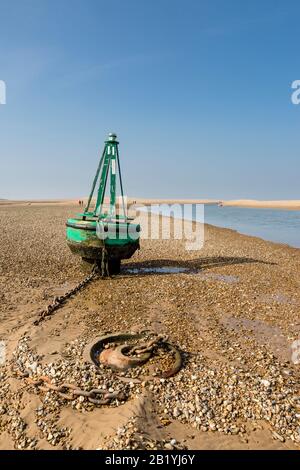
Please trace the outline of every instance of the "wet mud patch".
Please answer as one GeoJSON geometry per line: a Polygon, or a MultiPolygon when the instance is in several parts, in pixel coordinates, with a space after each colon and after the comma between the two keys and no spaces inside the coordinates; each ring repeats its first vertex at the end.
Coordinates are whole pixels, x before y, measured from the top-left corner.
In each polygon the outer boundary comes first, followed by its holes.
{"type": "Polygon", "coordinates": [[[282,361],[291,361],[291,343],[279,327],[267,324],[268,323],[258,320],[252,320],[244,318],[226,317],[221,320],[224,327],[230,330],[233,330],[245,338],[254,338],[257,342],[260,345],[268,347],[277,358],[282,361]]]}
{"type": "Polygon", "coordinates": [[[284,305],[293,305],[297,304],[297,301],[289,296],[285,294],[280,292],[275,292],[277,293],[268,294],[264,294],[257,297],[257,300],[263,303],[276,303],[284,305]]]}
{"type": "Polygon", "coordinates": [[[207,280],[217,281],[224,282],[228,284],[234,284],[239,282],[239,277],[237,276],[231,275],[227,275],[210,272],[200,272],[196,275],[202,279],[207,280]]]}

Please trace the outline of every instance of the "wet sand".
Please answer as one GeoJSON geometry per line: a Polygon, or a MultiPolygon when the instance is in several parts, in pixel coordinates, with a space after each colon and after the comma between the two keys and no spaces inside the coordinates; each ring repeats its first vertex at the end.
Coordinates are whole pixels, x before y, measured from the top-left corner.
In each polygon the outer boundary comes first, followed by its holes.
{"type": "Polygon", "coordinates": [[[32,325],[39,311],[51,302],[54,296],[63,294],[86,276],[79,259],[72,255],[65,243],[65,219],[74,213],[74,204],[1,205],[0,262],[0,339],[6,343],[6,361],[0,368],[0,448],[67,449],[125,448],[254,449],[299,449],[300,433],[299,366],[291,361],[291,345],[300,335],[299,294],[300,250],[242,235],[230,230],[205,225],[205,245],[200,251],[186,251],[184,240],[141,240],[141,250],[124,264],[121,274],[110,279],[95,279],[46,320],[37,326],[32,325]],[[130,381],[124,382],[108,369],[97,371],[95,367],[84,363],[83,354],[86,344],[103,332],[141,330],[147,328],[168,335],[170,341],[180,348],[185,365],[175,377],[165,380],[152,376],[146,380],[143,367],[126,373],[130,381]],[[125,399],[112,401],[110,405],[97,406],[79,397],[71,401],[58,396],[55,391],[44,391],[19,374],[24,368],[31,369],[34,378],[46,375],[56,384],[72,382],[87,390],[93,387],[122,391],[125,399]]]}

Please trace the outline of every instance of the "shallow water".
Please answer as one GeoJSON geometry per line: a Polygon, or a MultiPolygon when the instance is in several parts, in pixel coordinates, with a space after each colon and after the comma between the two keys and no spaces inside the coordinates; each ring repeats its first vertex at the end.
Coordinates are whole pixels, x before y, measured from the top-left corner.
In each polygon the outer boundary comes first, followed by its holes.
{"type": "Polygon", "coordinates": [[[188,271],[188,268],[180,267],[166,266],[162,266],[164,267],[153,267],[129,268],[125,268],[124,271],[125,273],[134,274],[152,273],[165,274],[171,274],[182,273],[188,271]]]}
{"type": "Polygon", "coordinates": [[[295,211],[268,209],[236,208],[238,207],[220,207],[216,205],[207,205],[205,208],[205,222],[214,225],[233,229],[245,234],[256,236],[268,240],[288,244],[295,247],[300,247],[300,211],[295,211]]]}
{"type": "MultiPolygon", "coordinates": [[[[233,229],[243,234],[256,236],[270,241],[287,244],[291,246],[300,248],[300,211],[284,210],[247,208],[229,207],[221,207],[216,204],[208,205],[204,205],[204,220],[200,210],[198,216],[191,217],[191,206],[187,205],[186,206],[177,204],[173,206],[174,210],[171,215],[180,218],[182,217],[188,220],[195,220],[216,226],[233,229]]],[[[153,213],[160,213],[159,206],[153,205],[151,209],[153,213]]],[[[163,206],[162,215],[170,215],[169,209],[163,206]]]]}

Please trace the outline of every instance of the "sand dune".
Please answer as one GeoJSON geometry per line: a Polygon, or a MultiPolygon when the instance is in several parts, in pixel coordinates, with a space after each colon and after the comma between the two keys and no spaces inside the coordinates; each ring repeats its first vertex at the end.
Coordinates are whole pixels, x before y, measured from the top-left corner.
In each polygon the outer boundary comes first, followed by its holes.
{"type": "Polygon", "coordinates": [[[240,207],[261,208],[284,209],[293,210],[300,210],[300,200],[280,200],[266,201],[258,200],[243,199],[239,200],[230,200],[226,201],[226,200],[221,201],[221,205],[224,206],[240,207]]]}

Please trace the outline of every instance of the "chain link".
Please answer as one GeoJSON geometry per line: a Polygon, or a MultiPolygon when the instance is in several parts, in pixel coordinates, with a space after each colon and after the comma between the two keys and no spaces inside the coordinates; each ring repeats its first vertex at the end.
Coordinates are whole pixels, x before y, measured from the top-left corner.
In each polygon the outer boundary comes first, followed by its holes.
{"type": "Polygon", "coordinates": [[[53,312],[60,308],[65,302],[65,301],[84,287],[95,278],[98,276],[98,269],[96,265],[94,265],[92,272],[84,279],[80,282],[73,288],[66,292],[64,295],[55,297],[54,299],[46,308],[39,312],[38,317],[33,323],[36,326],[40,324],[45,318],[53,314],[53,312]]]}
{"type": "Polygon", "coordinates": [[[87,277],[80,282],[72,289],[65,293],[64,295],[55,297],[54,299],[46,308],[39,312],[38,317],[33,323],[36,327],[40,323],[47,317],[53,314],[53,312],[62,306],[68,298],[75,294],[95,278],[101,273],[101,277],[110,277],[108,261],[108,254],[105,246],[102,250],[101,265],[101,269],[99,274],[99,267],[95,264],[94,264],[92,271],[87,277]]]}
{"type": "Polygon", "coordinates": [[[104,276],[109,276],[108,258],[107,249],[106,251],[105,246],[102,250],[101,265],[101,275],[104,276]]]}
{"type": "Polygon", "coordinates": [[[109,404],[112,399],[124,400],[125,398],[124,392],[120,391],[110,392],[100,389],[92,389],[89,391],[81,390],[77,385],[68,383],[64,383],[60,385],[56,385],[52,383],[49,377],[45,376],[42,376],[37,379],[33,379],[29,377],[25,377],[25,379],[28,383],[38,387],[39,390],[47,392],[50,390],[54,391],[61,397],[67,400],[73,400],[80,396],[87,398],[90,402],[96,405],[105,405],[109,404]],[[97,398],[98,395],[104,395],[101,399],[97,398]]]}

